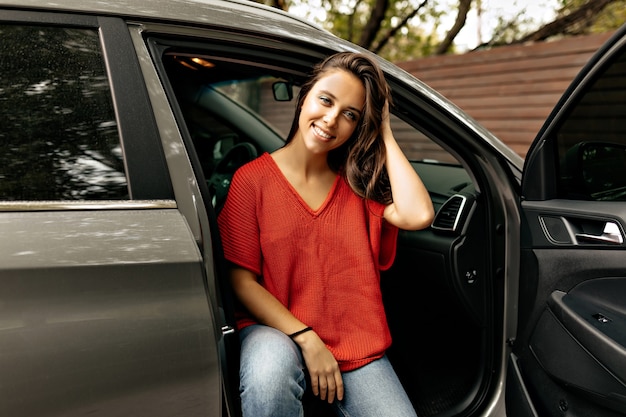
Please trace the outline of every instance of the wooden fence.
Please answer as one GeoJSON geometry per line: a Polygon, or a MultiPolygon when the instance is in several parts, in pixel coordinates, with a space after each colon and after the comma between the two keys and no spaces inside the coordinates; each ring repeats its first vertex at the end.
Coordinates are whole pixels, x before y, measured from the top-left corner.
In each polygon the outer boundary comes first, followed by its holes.
{"type": "Polygon", "coordinates": [[[484,51],[476,51],[458,55],[435,56],[397,64],[448,98],[492,132],[521,156],[525,156],[530,144],[559,99],[576,75],[597,49],[610,37],[612,33],[568,38],[562,40],[522,45],[505,46],[484,51]]]}

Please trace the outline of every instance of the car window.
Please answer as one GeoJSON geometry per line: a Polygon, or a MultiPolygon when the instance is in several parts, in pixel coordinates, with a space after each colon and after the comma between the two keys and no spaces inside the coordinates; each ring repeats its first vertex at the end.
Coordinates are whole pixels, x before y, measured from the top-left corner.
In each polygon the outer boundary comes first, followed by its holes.
{"type": "Polygon", "coordinates": [[[590,86],[567,119],[558,131],[556,136],[559,172],[558,190],[560,198],[603,201],[626,201],[626,53],[623,51],[590,86]]]}
{"type": "MultiPolygon", "coordinates": [[[[283,145],[291,127],[300,83],[305,79],[307,73],[295,74],[286,66],[220,56],[209,51],[198,50],[195,55],[188,48],[183,52],[173,48],[166,51],[161,57],[165,74],[172,88],[191,141],[191,146],[198,158],[198,165],[205,178],[215,206],[218,210],[225,197],[234,171],[250,159],[264,152],[270,152],[283,145]]],[[[441,205],[454,194],[472,185],[471,179],[455,157],[436,143],[417,126],[394,115],[391,120],[396,139],[416,170],[427,177],[428,187],[436,207],[441,205]]]]}
{"type": "Polygon", "coordinates": [[[128,199],[128,190],[119,135],[98,34],[95,30],[46,26],[10,25],[0,25],[0,112],[3,122],[0,132],[0,200],[10,201],[25,200],[89,200],[128,199]]]}
{"type": "MultiPolygon", "coordinates": [[[[299,84],[307,73],[294,77],[292,73],[278,71],[275,66],[268,67],[261,64],[234,62],[232,58],[225,59],[210,55],[210,59],[203,57],[205,53],[199,52],[195,55],[188,52],[167,51],[162,58],[165,71],[174,91],[194,144],[205,156],[203,160],[205,175],[211,171],[228,149],[241,142],[251,141],[259,145],[260,151],[269,151],[277,146],[277,142],[263,137],[269,129],[282,142],[287,137],[295,110],[295,98],[299,91],[299,84]],[[277,82],[289,85],[291,100],[277,99],[274,89],[277,82]],[[246,130],[250,118],[261,120],[265,130],[246,130]]],[[[392,121],[395,136],[409,160],[458,164],[457,159],[413,126],[394,115],[392,121]]]]}

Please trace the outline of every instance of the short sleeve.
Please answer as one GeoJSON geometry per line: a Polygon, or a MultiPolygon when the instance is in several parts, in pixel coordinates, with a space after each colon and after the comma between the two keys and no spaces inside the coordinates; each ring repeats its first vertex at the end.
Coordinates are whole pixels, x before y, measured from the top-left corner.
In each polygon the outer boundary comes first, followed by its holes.
{"type": "Polygon", "coordinates": [[[257,275],[261,275],[262,265],[258,222],[257,215],[257,186],[255,176],[244,166],[235,173],[224,205],[218,217],[218,224],[225,258],[229,261],[253,272],[257,275]]]}

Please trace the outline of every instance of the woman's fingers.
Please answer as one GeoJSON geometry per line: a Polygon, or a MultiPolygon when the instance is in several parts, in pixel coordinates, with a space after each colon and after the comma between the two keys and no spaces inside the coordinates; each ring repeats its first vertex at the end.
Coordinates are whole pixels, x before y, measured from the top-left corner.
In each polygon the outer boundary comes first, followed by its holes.
{"type": "Polygon", "coordinates": [[[319,381],[318,377],[311,375],[311,387],[312,391],[315,396],[320,396],[319,381]]]}
{"type": "Polygon", "coordinates": [[[340,402],[343,398],[343,394],[344,392],[343,387],[343,383],[341,373],[337,370],[332,376],[327,379],[328,384],[327,389],[327,402],[332,403],[336,399],[340,402]]]}
{"type": "Polygon", "coordinates": [[[341,374],[341,372],[337,371],[336,373],[335,371],[336,392],[336,396],[337,400],[342,401],[344,396],[344,391],[343,380],[341,374]]]}
{"type": "Polygon", "coordinates": [[[335,401],[335,399],[339,400],[343,400],[344,391],[343,382],[340,371],[337,369],[332,372],[318,375],[311,375],[311,384],[312,392],[321,399],[331,403],[335,401]]]}
{"type": "Polygon", "coordinates": [[[319,337],[313,330],[298,336],[295,340],[298,343],[302,350],[306,366],[309,372],[311,383],[311,387],[313,394],[331,403],[336,399],[343,400],[344,391],[342,378],[337,361],[319,337]]]}
{"type": "Polygon", "coordinates": [[[328,391],[328,387],[327,378],[322,376],[319,380],[319,386],[320,398],[324,401],[327,397],[328,391]]]}

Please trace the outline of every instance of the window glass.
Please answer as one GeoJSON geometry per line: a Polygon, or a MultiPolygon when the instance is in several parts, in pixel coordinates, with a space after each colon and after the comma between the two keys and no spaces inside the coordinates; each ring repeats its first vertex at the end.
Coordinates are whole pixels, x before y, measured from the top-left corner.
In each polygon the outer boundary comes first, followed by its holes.
{"type": "Polygon", "coordinates": [[[622,52],[587,91],[557,133],[557,149],[559,165],[559,175],[558,188],[560,198],[605,201],[626,201],[626,53],[622,52]]]}
{"type": "MultiPolygon", "coordinates": [[[[270,152],[284,145],[293,121],[299,86],[306,74],[295,76],[277,69],[288,70],[286,66],[256,64],[246,61],[218,57],[208,52],[192,54],[189,50],[178,53],[173,49],[163,55],[164,70],[174,92],[202,170],[217,208],[227,192],[235,169],[265,151],[270,152]]],[[[455,158],[417,128],[399,118],[394,116],[392,122],[395,137],[409,159],[426,164],[442,165],[459,164],[455,158]]],[[[462,183],[470,183],[465,174],[462,183]]]]}
{"type": "Polygon", "coordinates": [[[0,25],[0,112],[3,122],[0,132],[0,200],[83,200],[128,199],[128,191],[119,136],[97,31],[93,30],[37,26],[0,25]]]}

